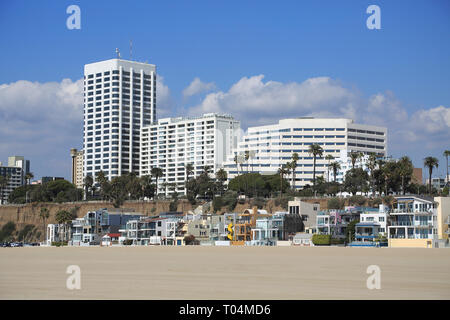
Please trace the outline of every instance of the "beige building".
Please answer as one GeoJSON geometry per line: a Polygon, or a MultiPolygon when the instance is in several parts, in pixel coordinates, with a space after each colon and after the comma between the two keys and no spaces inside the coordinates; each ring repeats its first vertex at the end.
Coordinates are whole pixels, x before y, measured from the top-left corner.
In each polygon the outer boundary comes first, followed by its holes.
{"type": "Polygon", "coordinates": [[[450,231],[449,232],[450,212],[450,197],[435,197],[434,200],[437,204],[437,229],[438,239],[449,239],[449,235],[450,231]]]}
{"type": "Polygon", "coordinates": [[[305,227],[305,233],[314,233],[315,231],[317,213],[320,211],[320,203],[311,203],[300,201],[300,198],[296,198],[292,201],[288,201],[288,210],[289,214],[299,214],[302,218],[303,223],[305,227]]]}
{"type": "Polygon", "coordinates": [[[71,152],[72,162],[72,183],[78,188],[83,188],[83,150],[78,151],[77,149],[73,148],[72,148],[70,152],[71,152]]]}

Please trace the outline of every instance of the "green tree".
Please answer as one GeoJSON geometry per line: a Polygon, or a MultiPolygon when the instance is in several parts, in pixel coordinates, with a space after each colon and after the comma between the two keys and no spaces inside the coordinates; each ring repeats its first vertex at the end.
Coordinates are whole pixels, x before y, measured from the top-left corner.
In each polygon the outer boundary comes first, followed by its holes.
{"type": "Polygon", "coordinates": [[[186,196],[188,193],[188,182],[190,178],[190,175],[194,173],[194,167],[192,163],[187,163],[185,166],[186,179],[185,182],[185,188],[186,196]]]}
{"type": "Polygon", "coordinates": [[[291,168],[292,170],[292,185],[291,187],[294,191],[295,189],[295,184],[296,170],[299,158],[299,156],[297,152],[294,152],[292,156],[291,168]]]}
{"type": "Polygon", "coordinates": [[[39,215],[40,217],[43,221],[43,229],[45,233],[46,227],[46,223],[45,223],[47,219],[48,219],[50,215],[49,213],[49,209],[45,207],[43,207],[40,209],[40,213],[39,215]]]}
{"type": "Polygon", "coordinates": [[[93,186],[93,177],[91,175],[87,175],[86,177],[85,175],[84,182],[85,194],[86,200],[89,200],[89,192],[92,190],[93,186]]]}
{"type": "Polygon", "coordinates": [[[155,180],[155,190],[156,188],[155,196],[157,199],[159,192],[158,183],[159,177],[160,179],[163,175],[163,170],[160,168],[155,167],[151,169],[151,175],[155,180]]]}
{"type": "Polygon", "coordinates": [[[432,193],[432,173],[434,168],[436,168],[437,170],[439,162],[437,158],[429,156],[424,159],[424,167],[428,168],[429,172],[429,190],[430,196],[432,193]]]}
{"type": "Polygon", "coordinates": [[[351,242],[355,240],[355,231],[356,227],[355,227],[358,222],[359,224],[359,218],[358,220],[354,220],[350,222],[347,226],[346,231],[346,240],[347,238],[349,242],[351,242]]]}
{"type": "Polygon", "coordinates": [[[96,172],[96,181],[99,185],[100,189],[100,193],[102,198],[102,200],[107,200],[109,196],[110,190],[111,192],[111,186],[108,180],[108,179],[103,171],[98,171],[100,172],[96,172]]]}
{"type": "Polygon", "coordinates": [[[280,193],[279,197],[281,201],[282,194],[283,192],[283,188],[284,174],[285,176],[288,172],[288,169],[286,165],[284,164],[278,169],[278,173],[280,177],[280,193]]]}
{"type": "Polygon", "coordinates": [[[0,230],[0,241],[3,241],[8,242],[12,240],[14,232],[16,231],[16,225],[14,222],[10,221],[9,220],[0,230]]]}
{"type": "Polygon", "coordinates": [[[323,153],[323,149],[320,145],[316,144],[313,144],[309,146],[308,153],[313,155],[313,190],[316,191],[315,184],[316,166],[316,161],[317,157],[322,157],[323,153]]]}
{"type": "Polygon", "coordinates": [[[6,176],[0,175],[0,204],[3,204],[4,202],[4,190],[8,185],[10,178],[9,174],[8,176],[7,174],[6,176]]]}
{"type": "Polygon", "coordinates": [[[152,182],[152,179],[150,175],[145,175],[140,178],[140,184],[142,189],[142,193],[143,197],[145,197],[149,199],[153,198],[155,194],[155,186],[152,182]]]}
{"type": "Polygon", "coordinates": [[[375,153],[371,152],[369,155],[368,160],[367,167],[369,170],[369,180],[370,178],[369,184],[372,191],[372,196],[376,195],[375,194],[375,183],[374,172],[376,168],[376,165],[377,157],[375,153]]]}
{"type": "Polygon", "coordinates": [[[237,168],[238,175],[240,175],[239,164],[239,159],[238,155],[235,155],[234,157],[234,161],[236,165],[236,170],[237,168]]]}
{"type": "Polygon", "coordinates": [[[361,154],[358,152],[351,152],[350,155],[352,165],[352,169],[356,168],[355,167],[356,161],[360,158],[361,154]]]}
{"type": "Polygon", "coordinates": [[[33,173],[31,172],[29,172],[25,174],[25,183],[26,185],[30,185],[31,179],[35,178],[34,177],[33,173]]]}
{"type": "Polygon", "coordinates": [[[216,172],[216,178],[218,182],[218,185],[221,196],[222,195],[225,189],[225,183],[227,180],[227,172],[222,168],[216,172]]]}
{"type": "Polygon", "coordinates": [[[128,194],[127,186],[127,182],[128,182],[125,176],[120,176],[116,177],[113,177],[111,181],[111,189],[109,198],[115,208],[120,208],[124,202],[127,198],[128,194]]]}
{"type": "Polygon", "coordinates": [[[345,200],[343,198],[342,200],[338,198],[332,198],[328,200],[327,204],[327,208],[330,209],[344,209],[345,204],[345,200]]]}
{"type": "Polygon", "coordinates": [[[331,161],[335,159],[334,158],[331,154],[327,154],[325,158],[328,162],[327,168],[328,166],[327,175],[327,182],[330,182],[330,174],[329,170],[331,169],[330,164],[331,161]]]}
{"type": "Polygon", "coordinates": [[[368,180],[368,175],[366,171],[361,168],[354,168],[356,169],[351,169],[347,171],[346,176],[345,174],[344,186],[347,191],[352,193],[352,195],[356,195],[357,191],[363,192],[364,187],[365,183],[366,185],[368,180]]]}
{"type": "Polygon", "coordinates": [[[73,212],[70,212],[66,210],[58,210],[55,215],[55,219],[57,223],[61,225],[60,230],[60,240],[65,241],[69,240],[68,239],[67,235],[68,233],[68,229],[72,220],[74,220],[76,217],[73,212]]]}
{"type": "Polygon", "coordinates": [[[399,173],[401,177],[402,191],[403,195],[405,195],[405,185],[408,185],[411,179],[413,172],[413,165],[411,161],[408,156],[403,156],[403,157],[399,159],[398,164],[399,173]]]}
{"type": "Polygon", "coordinates": [[[339,163],[339,162],[333,162],[329,164],[329,166],[333,172],[334,177],[334,181],[336,184],[337,174],[339,169],[340,171],[341,167],[339,163]]]}

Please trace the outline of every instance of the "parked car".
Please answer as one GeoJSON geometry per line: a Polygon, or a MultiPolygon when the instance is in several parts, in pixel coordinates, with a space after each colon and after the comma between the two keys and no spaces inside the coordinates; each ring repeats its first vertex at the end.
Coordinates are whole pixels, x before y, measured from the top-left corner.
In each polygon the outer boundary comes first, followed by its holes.
{"type": "Polygon", "coordinates": [[[11,242],[11,247],[23,247],[23,243],[19,242],[13,242],[12,244],[11,242]]]}

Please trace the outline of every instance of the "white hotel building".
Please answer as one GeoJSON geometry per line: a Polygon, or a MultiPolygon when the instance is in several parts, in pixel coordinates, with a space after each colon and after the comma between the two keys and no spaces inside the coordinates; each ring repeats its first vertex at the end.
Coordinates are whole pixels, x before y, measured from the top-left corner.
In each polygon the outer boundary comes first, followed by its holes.
{"type": "Polygon", "coordinates": [[[240,130],[240,122],[229,115],[222,115],[211,113],[195,118],[171,118],[159,119],[157,123],[142,128],[141,141],[140,176],[150,175],[153,167],[162,168],[164,175],[158,182],[158,194],[163,193],[167,195],[172,192],[164,186],[164,182],[171,184],[176,184],[176,192],[184,194],[186,177],[185,165],[189,163],[195,168],[192,176],[199,176],[205,166],[210,166],[212,175],[221,167],[227,156],[238,145],[240,130]]]}
{"type": "Polygon", "coordinates": [[[84,176],[91,175],[95,178],[95,173],[102,170],[109,179],[130,172],[139,173],[140,140],[141,128],[154,122],[156,118],[156,66],[151,64],[115,59],[84,65],[84,141],[83,145],[84,155],[84,176]]]}
{"type": "MultiPolygon", "coordinates": [[[[297,163],[295,188],[299,189],[308,184],[312,185],[313,169],[313,156],[307,152],[310,144],[318,144],[324,149],[323,156],[316,159],[316,177],[323,175],[326,180],[328,161],[324,158],[329,154],[336,158],[340,157],[342,149],[348,152],[357,151],[366,154],[373,152],[380,156],[387,156],[387,129],[383,127],[357,124],[350,119],[333,119],[302,117],[303,118],[285,119],[281,120],[276,124],[248,128],[248,133],[228,157],[224,165],[230,180],[238,174],[235,161],[235,154],[240,159],[239,172],[257,172],[263,174],[275,174],[282,164],[292,161],[292,153],[298,153],[299,159],[297,163]],[[243,161],[244,153],[249,150],[250,157],[247,161],[243,161]]],[[[291,173],[286,179],[291,182],[291,173]]]]}

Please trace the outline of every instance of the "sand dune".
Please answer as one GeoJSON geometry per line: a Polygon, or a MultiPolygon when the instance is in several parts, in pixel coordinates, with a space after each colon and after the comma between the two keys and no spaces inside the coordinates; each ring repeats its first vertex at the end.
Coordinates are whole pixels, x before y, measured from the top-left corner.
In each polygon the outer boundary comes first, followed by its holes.
{"type": "Polygon", "coordinates": [[[193,247],[97,247],[85,248],[69,247],[63,248],[49,247],[0,248],[0,299],[450,299],[450,249],[353,248],[325,247],[193,247]],[[81,290],[69,290],[66,286],[66,268],[70,265],[79,265],[81,272],[81,290]],[[378,265],[381,270],[381,290],[369,290],[365,284],[369,276],[366,272],[368,265],[378,265]]]}

